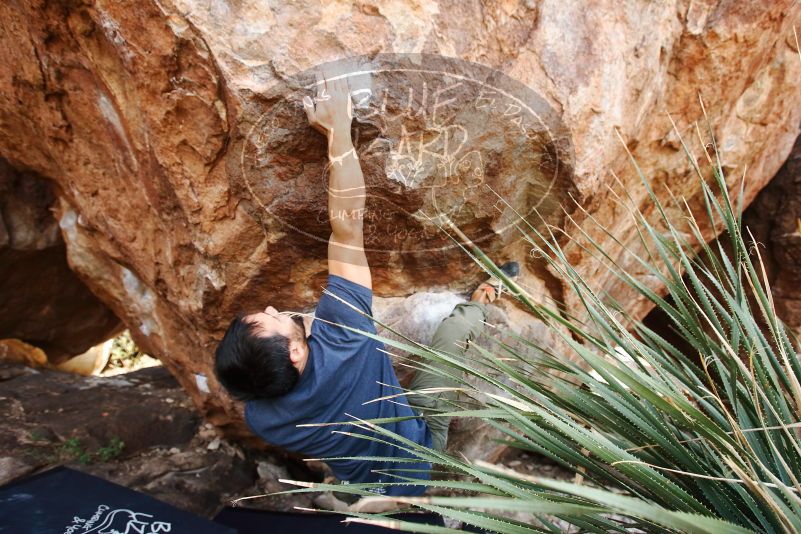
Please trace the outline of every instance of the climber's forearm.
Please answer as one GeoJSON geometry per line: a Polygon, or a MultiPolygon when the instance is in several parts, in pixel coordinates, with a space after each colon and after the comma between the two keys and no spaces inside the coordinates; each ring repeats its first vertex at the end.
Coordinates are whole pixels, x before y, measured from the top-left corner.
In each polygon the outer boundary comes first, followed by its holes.
{"type": "Polygon", "coordinates": [[[350,137],[350,129],[335,129],[329,136],[329,215],[332,233],[329,239],[328,252],[329,273],[340,276],[368,288],[372,288],[370,272],[364,248],[363,224],[365,215],[365,187],[363,174],[350,137]]]}
{"type": "Polygon", "coordinates": [[[365,187],[363,175],[351,139],[352,103],[346,77],[326,74],[317,84],[317,95],[313,101],[308,95],[304,96],[303,103],[310,125],[327,136],[329,167],[328,202],[329,219],[332,230],[328,245],[328,260],[329,274],[336,275],[371,289],[371,276],[364,248],[365,187]]]}
{"type": "Polygon", "coordinates": [[[329,218],[332,230],[332,238],[338,243],[355,247],[363,248],[363,221],[365,213],[365,187],[363,174],[353,146],[350,134],[350,128],[333,130],[329,135],[329,185],[328,198],[329,218]]]}

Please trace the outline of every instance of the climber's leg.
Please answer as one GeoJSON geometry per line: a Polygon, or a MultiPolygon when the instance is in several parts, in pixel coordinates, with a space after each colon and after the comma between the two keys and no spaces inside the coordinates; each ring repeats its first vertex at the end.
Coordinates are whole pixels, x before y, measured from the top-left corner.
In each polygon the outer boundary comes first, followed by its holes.
{"type": "MultiPolygon", "coordinates": [[[[431,347],[436,350],[461,356],[467,351],[467,343],[475,339],[483,330],[486,317],[486,304],[492,302],[508,291],[501,280],[493,276],[481,284],[473,293],[469,302],[457,305],[449,317],[442,321],[434,335],[431,347]]],[[[437,371],[453,375],[460,372],[446,363],[427,361],[435,369],[416,372],[408,388],[412,393],[406,396],[414,410],[425,418],[432,436],[432,447],[436,450],[444,450],[446,446],[450,418],[433,416],[434,414],[453,410],[457,392],[447,391],[436,393],[416,394],[412,392],[432,388],[448,388],[457,387],[458,383],[449,376],[441,376],[437,371]]],[[[501,265],[500,270],[511,280],[516,279],[520,271],[518,262],[511,261],[501,265]]]]}
{"type": "MultiPolygon", "coordinates": [[[[483,331],[486,309],[483,303],[475,301],[456,305],[450,316],[443,320],[435,332],[431,347],[437,350],[462,356],[466,350],[468,342],[474,339],[483,331]]],[[[411,394],[407,396],[409,403],[417,413],[424,416],[432,435],[432,445],[435,450],[445,450],[450,418],[431,416],[435,413],[454,410],[451,403],[456,397],[457,392],[448,391],[439,393],[419,394],[411,394]]],[[[458,387],[458,384],[453,379],[431,372],[419,370],[414,375],[408,389],[414,391],[432,388],[458,387]]],[[[436,368],[451,374],[460,372],[446,363],[426,361],[436,368]]]]}

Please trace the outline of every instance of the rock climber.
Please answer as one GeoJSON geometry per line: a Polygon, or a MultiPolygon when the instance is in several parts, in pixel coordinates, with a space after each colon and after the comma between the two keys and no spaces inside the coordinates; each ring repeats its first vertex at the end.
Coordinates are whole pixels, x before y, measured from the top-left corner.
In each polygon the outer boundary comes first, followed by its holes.
{"type": "MultiPolygon", "coordinates": [[[[346,77],[319,76],[316,97],[305,96],[303,103],[310,125],[327,137],[329,166],[328,204],[331,232],[328,244],[328,274],[326,291],[320,298],[314,317],[303,317],[268,306],[263,311],[234,318],[217,348],[215,358],[215,375],[232,397],[245,401],[245,421],[253,432],[272,445],[313,458],[340,458],[326,461],[339,483],[403,482],[378,470],[415,469],[412,477],[429,478],[418,471],[431,465],[402,461],[411,455],[393,445],[334,432],[338,429],[370,436],[364,428],[301,425],[362,420],[405,417],[411,418],[381,426],[417,443],[442,451],[446,447],[449,419],[429,415],[450,409],[455,393],[450,391],[397,397],[376,402],[369,401],[395,395],[401,390],[390,360],[379,341],[339,325],[375,334],[372,318],[372,279],[364,249],[365,182],[351,137],[352,103],[346,77]],[[401,462],[383,462],[347,458],[364,456],[400,458],[401,462]]],[[[459,304],[436,330],[431,348],[463,354],[467,344],[482,332],[486,304],[496,299],[503,288],[499,281],[495,277],[479,285],[468,302],[459,304]]],[[[412,378],[408,391],[453,387],[456,383],[435,374],[420,371],[412,378]]],[[[376,493],[392,496],[421,494],[426,487],[418,484],[401,484],[376,488],[376,493]]],[[[502,268],[511,276],[516,276],[519,267],[513,261],[502,268]]],[[[338,491],[343,500],[349,496],[338,491]]]]}

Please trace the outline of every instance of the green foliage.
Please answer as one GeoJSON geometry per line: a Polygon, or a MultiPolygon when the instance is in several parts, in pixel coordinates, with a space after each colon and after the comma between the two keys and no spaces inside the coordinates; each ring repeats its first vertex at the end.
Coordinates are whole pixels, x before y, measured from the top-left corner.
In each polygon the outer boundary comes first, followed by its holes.
{"type": "MultiPolygon", "coordinates": [[[[646,176],[637,168],[647,195],[646,203],[622,196],[618,201],[635,222],[637,247],[630,247],[587,214],[572,236],[550,226],[541,231],[520,219],[519,232],[570,288],[583,308],[576,318],[555,307],[540,305],[473,245],[465,248],[487,271],[504,280],[535,316],[545,322],[567,349],[559,353],[535,339],[522,340],[536,357],[498,341],[491,351],[476,346],[466,358],[434,350],[409,340],[397,341],[363,333],[421,358],[418,368],[439,373],[428,362],[445,361],[471,400],[448,414],[455,417],[480,417],[502,431],[511,446],[542,455],[584,477],[584,483],[568,483],[527,475],[427,449],[385,430],[378,421],[355,421],[355,426],[376,431],[376,436],[353,435],[359,439],[395,439],[418,458],[459,476],[424,484],[452,489],[457,496],[394,499],[402,503],[435,512],[496,532],[558,532],[555,518],[588,532],[690,532],[694,533],[801,532],[801,368],[793,341],[776,315],[764,270],[741,226],[742,192],[732,201],[719,158],[708,158],[702,167],[684,147],[702,190],[694,212],[683,199],[656,194],[646,176]],[[568,261],[567,247],[579,247],[634,295],[648,300],[665,314],[683,349],[629,315],[625,306],[593,287],[568,261]],[[509,519],[509,511],[533,513],[540,524],[527,524],[509,519]],[[608,251],[594,236],[603,235],[618,247],[608,251]],[[722,231],[721,238],[709,245],[706,241],[712,228],[722,231]],[[666,287],[671,298],[662,297],[655,288],[666,287]],[[584,231],[588,221],[596,224],[592,232],[584,231]],[[639,208],[647,204],[649,217],[639,208]]],[[[392,526],[415,532],[451,531],[393,521],[392,526]]],[[[337,490],[366,495],[377,484],[352,484],[337,490]]],[[[380,517],[354,513],[353,521],[388,523],[380,517]]],[[[398,485],[415,479],[398,477],[398,485]]],[[[319,485],[304,492],[330,488],[319,485]]]]}
{"type": "Polygon", "coordinates": [[[139,360],[146,356],[138,347],[132,339],[129,331],[126,330],[114,338],[111,347],[109,360],[106,370],[118,370],[135,368],[139,360]]]}
{"type": "Polygon", "coordinates": [[[62,455],[69,459],[75,460],[86,466],[92,462],[92,455],[86,450],[81,442],[78,438],[73,437],[66,440],[61,444],[61,451],[62,455]]]}
{"type": "Polygon", "coordinates": [[[35,429],[28,432],[28,437],[30,441],[35,442],[48,441],[46,434],[42,431],[38,429],[35,429]]]}
{"type": "Polygon", "coordinates": [[[59,456],[63,459],[77,461],[82,464],[87,465],[97,461],[106,462],[119,456],[124,449],[125,445],[123,441],[117,437],[112,437],[107,444],[101,447],[94,453],[87,450],[81,441],[77,438],[73,437],[66,440],[59,446],[59,456]]]}
{"type": "Polygon", "coordinates": [[[117,457],[121,454],[125,447],[125,443],[116,436],[111,438],[108,444],[98,449],[96,455],[99,460],[105,462],[117,457]]]}

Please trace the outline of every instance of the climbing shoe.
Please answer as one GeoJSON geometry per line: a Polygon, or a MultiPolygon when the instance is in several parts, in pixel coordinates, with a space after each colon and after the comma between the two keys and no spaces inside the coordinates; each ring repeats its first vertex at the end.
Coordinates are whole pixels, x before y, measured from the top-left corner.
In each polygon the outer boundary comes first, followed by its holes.
{"type": "MultiPolygon", "coordinates": [[[[488,302],[492,302],[504,294],[509,292],[509,289],[504,285],[503,281],[493,276],[478,286],[477,290],[484,290],[486,293],[488,302]]],[[[518,277],[520,271],[519,262],[511,261],[502,265],[500,269],[507,277],[513,280],[518,277]]]]}

